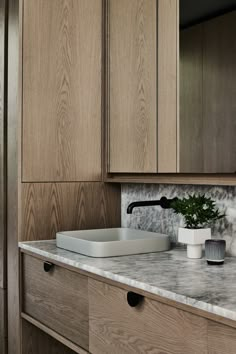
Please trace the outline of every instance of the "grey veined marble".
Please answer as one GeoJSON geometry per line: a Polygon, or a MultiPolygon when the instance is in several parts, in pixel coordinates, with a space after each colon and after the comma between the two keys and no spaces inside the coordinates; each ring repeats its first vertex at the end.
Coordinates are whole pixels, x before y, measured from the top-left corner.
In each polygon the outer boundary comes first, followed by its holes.
{"type": "Polygon", "coordinates": [[[172,185],[140,184],[126,184],[122,186],[122,227],[127,227],[168,234],[171,238],[172,242],[177,242],[177,237],[178,227],[184,225],[183,220],[180,216],[174,214],[172,210],[164,210],[159,207],[147,207],[134,209],[132,215],[128,215],[126,211],[128,204],[133,201],[159,199],[164,195],[168,198],[179,197],[185,197],[189,194],[197,193],[202,194],[204,193],[215,200],[217,205],[222,212],[225,212],[226,216],[225,218],[218,221],[212,226],[212,236],[216,238],[222,238],[226,240],[226,246],[227,254],[230,255],[236,256],[236,187],[201,186],[189,185],[172,185]]]}
{"type": "Polygon", "coordinates": [[[55,260],[79,269],[84,270],[121,283],[141,289],[146,291],[181,303],[186,304],[229,319],[236,320],[236,258],[232,257],[226,258],[224,266],[208,266],[205,259],[197,260],[193,260],[187,259],[185,250],[174,249],[168,252],[119,257],[107,258],[91,258],[61,249],[57,248],[55,241],[36,241],[18,244],[21,248],[55,261],[55,260]]]}

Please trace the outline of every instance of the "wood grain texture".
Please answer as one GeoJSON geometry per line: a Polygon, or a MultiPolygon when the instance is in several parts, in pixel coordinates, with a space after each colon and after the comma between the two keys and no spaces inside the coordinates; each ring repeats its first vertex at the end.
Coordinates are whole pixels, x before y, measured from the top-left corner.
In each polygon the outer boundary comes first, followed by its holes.
{"type": "Polygon", "coordinates": [[[0,289],[0,353],[3,354],[7,354],[7,334],[6,315],[7,310],[6,307],[6,290],[4,290],[0,289]]]}
{"type": "Polygon", "coordinates": [[[7,142],[8,140],[7,153],[7,280],[8,290],[7,294],[8,320],[8,336],[10,339],[8,342],[8,354],[16,354],[20,353],[20,325],[19,302],[19,261],[18,236],[20,228],[21,215],[20,198],[20,192],[21,160],[20,156],[21,150],[21,75],[21,21],[18,20],[22,17],[22,0],[9,0],[8,3],[8,95],[7,99],[8,113],[7,142]]]}
{"type": "MultiPolygon", "coordinates": [[[[180,354],[187,353],[202,354],[206,353],[211,354],[225,353],[229,354],[234,353],[236,339],[235,335],[236,331],[235,325],[235,321],[229,321],[201,310],[196,309],[146,292],[93,274],[82,271],[83,278],[87,279],[86,275],[89,276],[90,328],[90,352],[95,353],[149,353],[157,353],[180,354]],[[141,294],[146,297],[145,302],[139,308],[131,309],[127,304],[126,297],[127,291],[134,291],[141,294]],[[186,335],[187,339],[187,346],[185,339],[182,338],[186,335]],[[93,350],[93,345],[97,346],[93,350]]],[[[84,350],[75,345],[67,339],[32,317],[30,317],[23,313],[22,317],[43,331],[75,351],[76,353],[85,354],[84,350]]],[[[42,263],[41,256],[32,257],[42,263]]],[[[61,265],[67,269],[73,269],[73,267],[61,265]]],[[[79,275],[81,271],[74,269],[75,273],[79,275]]],[[[38,343],[38,339],[35,338],[34,343],[38,343]]],[[[24,337],[24,342],[30,338],[24,337]]],[[[26,253],[24,257],[31,257],[26,253]]],[[[30,266],[30,270],[34,267],[30,266]]]]}
{"type": "Polygon", "coordinates": [[[236,348],[236,329],[211,321],[208,321],[208,354],[221,354],[225,353],[230,354],[235,354],[236,348]]]}
{"type": "Polygon", "coordinates": [[[101,86],[102,0],[49,0],[24,0],[23,49],[23,181],[29,182],[80,181],[101,181],[101,86]]]}
{"type": "Polygon", "coordinates": [[[180,81],[181,85],[180,136],[180,172],[185,173],[235,173],[236,147],[235,141],[236,125],[235,118],[236,109],[234,101],[236,90],[236,85],[233,79],[236,73],[236,47],[234,40],[236,29],[236,11],[230,13],[183,31],[181,38],[181,73],[180,81]]]}
{"type": "Polygon", "coordinates": [[[207,320],[169,306],[145,298],[141,306],[137,308],[132,308],[128,306],[126,297],[127,292],[119,288],[107,285],[101,282],[89,279],[89,289],[90,313],[89,317],[90,325],[90,329],[89,348],[90,352],[98,354],[112,353],[116,354],[149,353],[187,354],[191,353],[198,354],[206,354],[207,336],[207,320]]]}
{"type": "Polygon", "coordinates": [[[155,0],[109,0],[109,109],[109,172],[127,172],[146,173],[157,172],[157,104],[156,100],[157,94],[157,35],[156,31],[157,11],[155,0]]]}
{"type": "Polygon", "coordinates": [[[178,174],[147,174],[149,175],[141,174],[108,174],[106,178],[105,177],[105,182],[112,183],[143,183],[166,184],[184,184],[189,185],[187,184],[194,185],[192,184],[201,185],[221,185],[230,186],[228,185],[236,186],[236,174],[205,174],[201,173],[197,174],[178,174]]]}
{"type": "Polygon", "coordinates": [[[236,107],[235,103],[236,91],[236,83],[235,79],[236,73],[236,45],[235,41],[236,29],[236,11],[230,13],[205,23],[204,30],[204,49],[203,82],[203,120],[204,124],[203,128],[204,138],[204,172],[213,173],[234,173],[236,170],[236,145],[235,141],[236,131],[236,107]]]}
{"type": "Polygon", "coordinates": [[[89,340],[89,332],[88,287],[88,278],[60,267],[56,266],[49,273],[45,273],[43,265],[44,262],[36,258],[24,254],[23,261],[23,312],[29,315],[71,341],[85,349],[88,350],[89,340]]]}
{"type": "MultiPolygon", "coordinates": [[[[155,300],[156,301],[181,310],[213,321],[236,329],[236,321],[228,319],[224,317],[216,315],[206,311],[198,309],[189,305],[183,304],[160,296],[155,294],[150,293],[147,291],[143,290],[133,287],[131,287],[123,283],[118,282],[90,272],[76,268],[67,264],[57,261],[53,261],[54,264],[58,266],[88,277],[89,278],[105,283],[112,286],[117,287],[126,291],[132,291],[140,294],[151,300],[155,300]]],[[[47,261],[51,262],[52,260],[50,258],[44,257],[33,252],[28,251],[21,249],[21,255],[25,254],[33,257],[38,259],[42,261],[47,261]]],[[[25,319],[26,314],[21,313],[25,319]]]]}
{"type": "Polygon", "coordinates": [[[121,222],[121,194],[119,185],[109,185],[101,183],[56,183],[54,184],[49,183],[45,184],[22,184],[22,204],[23,220],[22,225],[21,240],[27,240],[52,239],[56,237],[56,232],[66,230],[87,229],[113,227],[119,227],[121,222]]]}
{"type": "Polygon", "coordinates": [[[0,288],[6,288],[6,272],[5,274],[6,266],[6,202],[6,140],[6,104],[5,100],[6,96],[6,87],[5,54],[5,25],[6,9],[5,0],[0,2],[0,288]]]}
{"type": "Polygon", "coordinates": [[[199,24],[188,29],[181,31],[180,36],[180,109],[179,132],[179,143],[180,147],[179,156],[180,163],[179,172],[184,173],[197,173],[204,172],[204,168],[203,151],[204,147],[203,142],[204,137],[203,130],[203,25],[199,24]]]}
{"type": "Polygon", "coordinates": [[[158,64],[158,104],[158,172],[161,173],[173,173],[177,172],[177,112],[178,104],[177,100],[178,66],[178,33],[179,29],[178,14],[179,0],[158,0],[158,64]]]}
{"type": "Polygon", "coordinates": [[[75,354],[75,352],[68,348],[63,345],[59,342],[28,322],[24,320],[22,322],[22,354],[75,354]]]}
{"type": "MultiPolygon", "coordinates": [[[[74,352],[78,354],[88,354],[88,352],[70,341],[56,332],[44,325],[40,322],[25,314],[26,313],[21,313],[21,318],[27,321],[40,330],[47,334],[51,337],[55,339],[57,341],[61,343],[74,352]]],[[[26,339],[27,338],[23,339],[26,340],[26,339]]]]}
{"type": "MultiPolygon", "coordinates": [[[[123,283],[118,282],[98,275],[93,273],[82,270],[61,262],[57,261],[53,261],[54,264],[58,266],[88,277],[89,278],[105,283],[112,286],[117,287],[126,291],[132,291],[140,294],[151,300],[153,300],[181,310],[210,320],[236,329],[236,321],[228,319],[224,317],[216,315],[206,311],[198,309],[189,305],[183,304],[160,296],[155,294],[150,293],[147,291],[143,290],[133,287],[131,287],[123,283]]],[[[50,262],[51,260],[50,258],[44,257],[29,251],[21,250],[21,255],[26,254],[35,258],[45,261],[45,260],[50,262]]]]}

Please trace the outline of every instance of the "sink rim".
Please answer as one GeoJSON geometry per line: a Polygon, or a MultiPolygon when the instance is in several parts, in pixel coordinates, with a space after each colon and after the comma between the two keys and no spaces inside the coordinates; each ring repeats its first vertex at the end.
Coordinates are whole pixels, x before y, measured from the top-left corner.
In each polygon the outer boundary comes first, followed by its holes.
{"type": "Polygon", "coordinates": [[[57,236],[64,236],[82,241],[83,242],[90,243],[103,244],[112,243],[119,242],[117,243],[124,242],[134,241],[149,240],[154,240],[162,238],[169,238],[169,236],[165,234],[156,232],[137,229],[129,228],[106,228],[104,229],[93,229],[81,230],[63,231],[57,232],[56,237],[57,239],[57,236]],[[142,237],[132,238],[126,239],[108,240],[100,241],[92,239],[88,239],[84,238],[85,236],[81,238],[79,234],[76,238],[73,234],[78,233],[85,233],[89,234],[91,232],[95,234],[97,231],[101,233],[103,232],[107,233],[117,231],[115,230],[127,232],[140,233],[142,237]]]}
{"type": "Polygon", "coordinates": [[[106,258],[147,253],[160,252],[170,250],[170,237],[167,235],[147,231],[125,228],[111,228],[109,229],[78,230],[63,232],[58,232],[56,236],[56,243],[58,248],[60,248],[94,258],[106,258]],[[122,240],[100,241],[82,239],[79,237],[84,231],[88,234],[91,232],[95,234],[100,234],[105,231],[107,234],[112,231],[115,232],[124,231],[122,232],[140,233],[144,236],[140,238],[122,240]],[[70,236],[79,232],[79,236],[77,237],[70,236]]]}

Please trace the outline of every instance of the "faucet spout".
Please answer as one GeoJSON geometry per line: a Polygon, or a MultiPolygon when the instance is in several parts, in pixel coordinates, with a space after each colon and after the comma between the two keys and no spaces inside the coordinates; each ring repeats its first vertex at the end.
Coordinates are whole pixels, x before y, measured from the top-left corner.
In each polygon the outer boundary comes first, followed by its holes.
{"type": "Polygon", "coordinates": [[[132,214],[133,209],[137,207],[155,206],[160,206],[164,209],[170,209],[171,207],[171,203],[178,199],[177,198],[169,199],[165,198],[167,197],[163,197],[159,200],[143,201],[138,201],[130,203],[127,209],[127,214],[132,214]]]}

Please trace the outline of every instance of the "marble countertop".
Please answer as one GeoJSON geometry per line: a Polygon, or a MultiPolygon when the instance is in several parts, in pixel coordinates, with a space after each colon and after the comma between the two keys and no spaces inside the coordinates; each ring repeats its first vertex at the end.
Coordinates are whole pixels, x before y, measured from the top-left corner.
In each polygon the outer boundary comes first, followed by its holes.
{"type": "Polygon", "coordinates": [[[20,248],[48,258],[74,267],[127,285],[132,286],[177,302],[191,306],[232,320],[236,320],[236,257],[226,258],[224,266],[208,266],[205,259],[197,260],[193,260],[186,258],[186,251],[182,249],[174,249],[167,252],[108,258],[92,258],[57,248],[55,240],[51,241],[36,241],[19,243],[20,248]]]}

